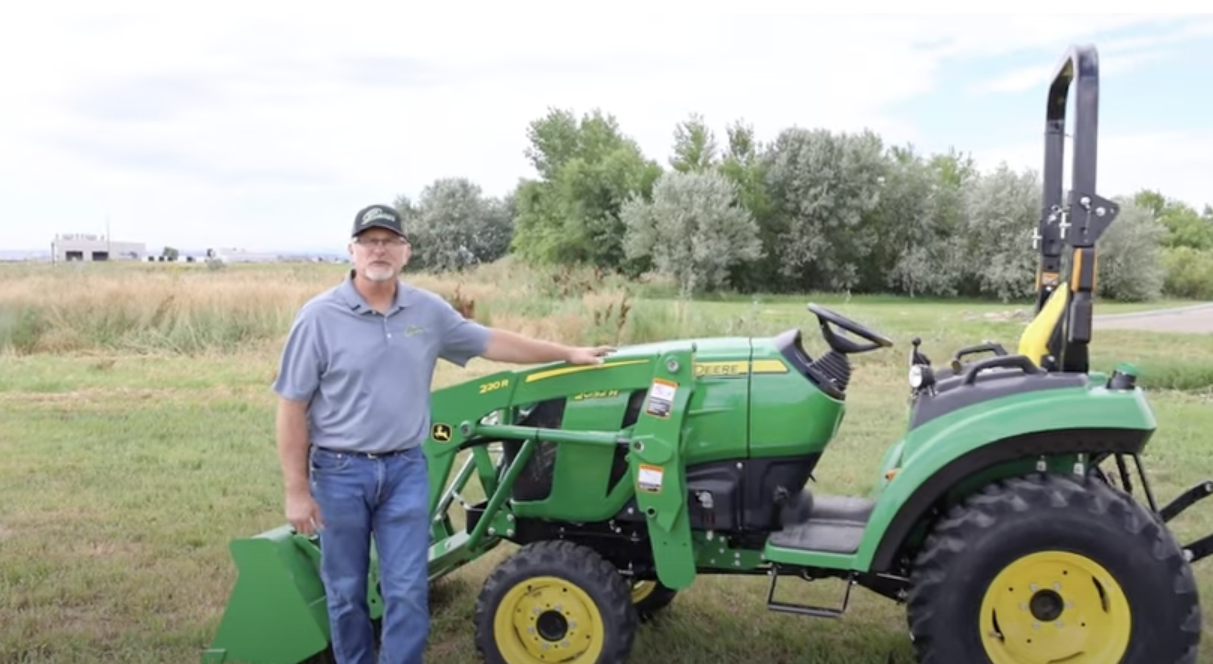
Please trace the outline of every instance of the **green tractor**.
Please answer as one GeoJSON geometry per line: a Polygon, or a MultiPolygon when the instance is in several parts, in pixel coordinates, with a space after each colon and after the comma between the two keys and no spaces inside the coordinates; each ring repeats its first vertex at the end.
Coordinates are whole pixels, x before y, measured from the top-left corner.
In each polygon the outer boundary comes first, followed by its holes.
{"type": "MultiPolygon", "coordinates": [[[[689,339],[623,347],[598,366],[550,365],[498,373],[434,392],[429,440],[432,528],[430,578],[439,579],[507,541],[519,547],[485,579],[474,610],[475,646],[487,663],[574,662],[613,664],[627,662],[638,625],[702,575],[765,575],[770,579],[769,609],[830,618],[842,617],[855,584],[906,605],[911,638],[920,662],[1011,664],[1030,662],[1165,664],[1194,662],[1201,632],[1201,612],[1191,564],[1213,552],[1213,536],[1181,547],[1166,523],[1213,489],[1213,482],[1200,484],[1159,509],[1140,458],[1157,425],[1128,365],[1106,374],[1088,368],[1097,240],[1117,216],[1117,206],[1095,193],[1099,57],[1092,47],[1069,51],[1048,91],[1042,216],[1035,241],[1040,251],[1037,314],[1012,352],[990,343],[959,349],[946,365],[932,366],[915,339],[907,361],[910,396],[907,428],[874,470],[877,487],[870,496],[820,496],[808,489],[812,474],[843,420],[854,355],[889,348],[894,342],[871,328],[811,303],[823,347],[813,351],[798,328],[767,338],[689,339]],[[779,578],[844,580],[847,594],[837,607],[798,606],[774,601],[779,578]],[[1063,200],[1062,179],[1066,108],[1072,84],[1076,109],[1071,192],[1063,200]],[[468,502],[461,496],[475,475],[484,498],[468,502]],[[457,527],[450,512],[456,501],[465,506],[464,523],[457,527]]],[[[320,660],[329,645],[324,593],[317,571],[319,543],[283,527],[231,543],[239,578],[205,663],[289,664],[320,660]]],[[[383,611],[372,571],[371,614],[383,611]]]]}

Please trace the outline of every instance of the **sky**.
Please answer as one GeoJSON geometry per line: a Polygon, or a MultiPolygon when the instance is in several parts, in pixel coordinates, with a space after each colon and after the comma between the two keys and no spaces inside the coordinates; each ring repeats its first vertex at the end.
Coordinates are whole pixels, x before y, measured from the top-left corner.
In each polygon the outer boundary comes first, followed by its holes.
{"type": "Polygon", "coordinates": [[[957,15],[723,14],[700,2],[668,15],[647,13],[655,4],[616,2],[584,13],[550,4],[512,2],[507,10],[466,6],[410,12],[406,3],[327,3],[322,9],[274,0],[177,4],[142,2],[71,2],[25,3],[23,17],[0,24],[0,249],[43,249],[59,233],[110,233],[113,240],[192,248],[344,251],[355,211],[366,205],[417,193],[438,177],[467,176],[491,195],[503,195],[532,172],[525,158],[527,124],[553,107],[611,112],[648,155],[667,165],[676,123],[699,112],[723,140],[726,125],[741,118],[765,141],[791,126],[877,131],[889,143],[970,153],[984,167],[1041,168],[1045,95],[1053,71],[1071,44],[1093,43],[1101,53],[1099,193],[1107,197],[1151,187],[1200,207],[1213,201],[1213,89],[1206,81],[1213,64],[1213,15],[957,15]]]}

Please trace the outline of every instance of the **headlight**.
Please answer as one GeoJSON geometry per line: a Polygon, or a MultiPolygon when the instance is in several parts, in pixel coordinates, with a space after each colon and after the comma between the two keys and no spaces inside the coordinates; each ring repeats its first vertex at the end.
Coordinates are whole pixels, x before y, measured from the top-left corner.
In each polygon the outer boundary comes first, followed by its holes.
{"type": "Polygon", "coordinates": [[[930,366],[919,364],[915,364],[910,367],[908,375],[908,382],[912,389],[917,390],[931,387],[935,381],[933,371],[930,366]]]}

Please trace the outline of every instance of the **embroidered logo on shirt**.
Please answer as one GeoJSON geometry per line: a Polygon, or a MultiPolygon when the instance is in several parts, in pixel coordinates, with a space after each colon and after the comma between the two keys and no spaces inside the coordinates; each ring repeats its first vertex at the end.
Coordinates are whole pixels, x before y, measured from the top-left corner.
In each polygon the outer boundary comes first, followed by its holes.
{"type": "Polygon", "coordinates": [[[410,337],[416,336],[425,332],[425,328],[421,326],[417,325],[409,325],[405,327],[404,332],[405,336],[410,337]]]}

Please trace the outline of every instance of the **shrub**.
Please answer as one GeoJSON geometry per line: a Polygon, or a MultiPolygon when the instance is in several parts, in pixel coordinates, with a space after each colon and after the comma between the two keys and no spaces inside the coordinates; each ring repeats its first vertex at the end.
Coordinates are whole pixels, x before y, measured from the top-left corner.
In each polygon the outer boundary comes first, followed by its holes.
{"type": "Polygon", "coordinates": [[[1201,250],[1186,246],[1168,247],[1163,251],[1162,262],[1165,268],[1164,291],[1171,297],[1209,300],[1213,300],[1213,250],[1201,250]]]}

